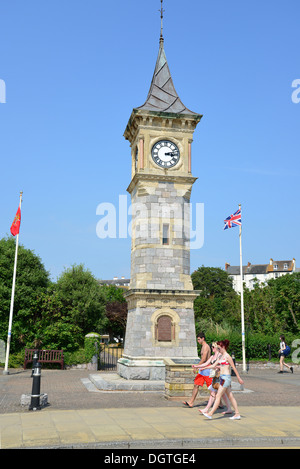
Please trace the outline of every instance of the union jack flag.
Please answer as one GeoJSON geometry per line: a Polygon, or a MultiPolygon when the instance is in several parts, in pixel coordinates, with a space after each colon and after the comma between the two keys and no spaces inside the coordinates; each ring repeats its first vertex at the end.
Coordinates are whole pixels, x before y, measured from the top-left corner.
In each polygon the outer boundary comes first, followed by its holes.
{"type": "Polygon", "coordinates": [[[241,226],[241,209],[238,209],[235,213],[231,215],[224,220],[225,226],[224,225],[224,230],[230,228],[238,226],[241,226]]]}

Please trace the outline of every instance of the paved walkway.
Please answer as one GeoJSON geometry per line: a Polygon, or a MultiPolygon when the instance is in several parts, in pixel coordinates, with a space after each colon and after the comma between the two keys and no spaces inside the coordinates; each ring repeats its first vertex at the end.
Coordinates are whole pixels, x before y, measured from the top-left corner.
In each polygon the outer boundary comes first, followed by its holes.
{"type": "Polygon", "coordinates": [[[30,371],[12,371],[9,376],[0,375],[0,410],[1,448],[107,448],[111,450],[122,448],[137,449],[142,448],[155,449],[219,447],[300,447],[300,370],[296,367],[294,374],[288,373],[278,374],[275,368],[250,368],[249,373],[244,376],[245,391],[235,393],[242,419],[234,422],[219,412],[215,414],[212,420],[205,419],[198,410],[206,401],[198,402],[193,409],[183,407],[181,402],[166,400],[161,392],[127,392],[117,391],[105,392],[94,388],[89,379],[90,372],[86,370],[65,371],[42,370],[42,378],[41,391],[48,394],[49,405],[38,412],[28,411],[28,407],[21,407],[20,398],[23,393],[31,393],[32,380],[30,371]]]}

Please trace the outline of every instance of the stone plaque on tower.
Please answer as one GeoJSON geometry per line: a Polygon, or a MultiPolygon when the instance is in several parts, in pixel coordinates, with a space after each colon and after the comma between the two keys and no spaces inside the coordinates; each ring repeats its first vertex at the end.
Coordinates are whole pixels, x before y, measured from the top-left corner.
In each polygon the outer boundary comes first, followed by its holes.
{"type": "Polygon", "coordinates": [[[126,296],[128,304],[128,315],[123,356],[118,363],[118,374],[123,378],[134,379],[165,380],[165,360],[169,359],[186,363],[198,362],[193,303],[198,294],[193,289],[190,273],[190,201],[192,186],[196,180],[191,171],[191,150],[193,133],[202,116],[189,110],[184,106],[176,92],[165,55],[163,37],[161,32],[158,56],[147,100],[142,106],[133,109],[124,134],[131,146],[132,178],[127,190],[131,194],[132,210],[131,278],[129,290],[126,296]]]}

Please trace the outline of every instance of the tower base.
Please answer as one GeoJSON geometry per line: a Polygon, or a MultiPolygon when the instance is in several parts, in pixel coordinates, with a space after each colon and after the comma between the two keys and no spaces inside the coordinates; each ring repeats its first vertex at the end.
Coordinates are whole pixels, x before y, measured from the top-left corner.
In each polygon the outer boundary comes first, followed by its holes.
{"type": "Polygon", "coordinates": [[[165,381],[165,363],[163,359],[146,359],[148,358],[134,359],[124,356],[118,360],[117,369],[117,373],[123,378],[130,380],[138,380],[165,381]]]}
{"type": "Polygon", "coordinates": [[[166,374],[165,370],[166,366],[165,358],[190,364],[199,363],[196,339],[193,304],[198,292],[192,291],[135,289],[129,290],[126,296],[128,304],[128,314],[125,341],[124,356],[118,360],[117,372],[123,378],[131,380],[165,380],[166,374]]]}

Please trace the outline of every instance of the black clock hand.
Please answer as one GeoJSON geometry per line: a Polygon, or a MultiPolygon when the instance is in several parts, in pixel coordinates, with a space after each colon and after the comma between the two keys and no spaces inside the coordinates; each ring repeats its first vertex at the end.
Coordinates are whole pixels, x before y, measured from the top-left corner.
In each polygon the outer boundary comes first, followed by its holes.
{"type": "Polygon", "coordinates": [[[164,154],[167,156],[177,156],[177,152],[168,152],[164,154]]]}

